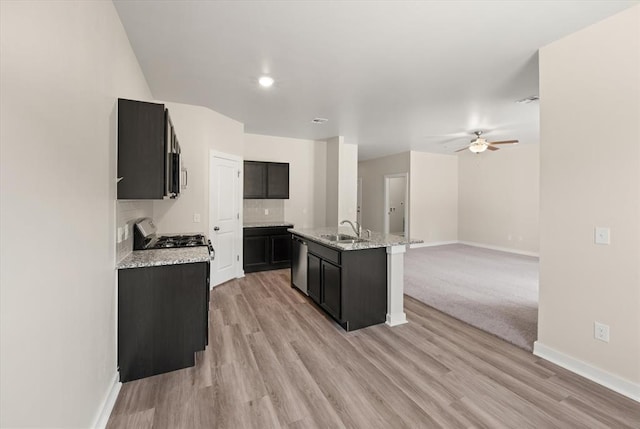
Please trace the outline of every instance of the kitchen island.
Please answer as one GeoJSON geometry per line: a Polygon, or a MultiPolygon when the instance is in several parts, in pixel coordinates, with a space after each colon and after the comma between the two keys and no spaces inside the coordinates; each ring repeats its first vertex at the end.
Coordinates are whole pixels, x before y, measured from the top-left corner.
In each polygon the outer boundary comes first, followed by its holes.
{"type": "MultiPolygon", "coordinates": [[[[403,307],[403,276],[404,254],[407,244],[421,241],[410,241],[400,236],[373,232],[359,237],[348,227],[333,228],[289,229],[294,239],[305,241],[307,248],[307,292],[309,297],[348,331],[384,322],[392,326],[407,323],[403,307]]],[[[292,270],[298,270],[299,261],[295,257],[292,263],[292,270]]]]}

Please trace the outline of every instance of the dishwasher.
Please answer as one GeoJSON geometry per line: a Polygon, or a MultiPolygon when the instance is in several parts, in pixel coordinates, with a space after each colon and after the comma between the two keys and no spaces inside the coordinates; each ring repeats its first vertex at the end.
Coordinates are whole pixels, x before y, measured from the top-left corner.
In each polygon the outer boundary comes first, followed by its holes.
{"type": "Polygon", "coordinates": [[[306,242],[298,236],[292,235],[292,284],[306,295],[308,295],[307,288],[307,255],[308,247],[306,242]]]}

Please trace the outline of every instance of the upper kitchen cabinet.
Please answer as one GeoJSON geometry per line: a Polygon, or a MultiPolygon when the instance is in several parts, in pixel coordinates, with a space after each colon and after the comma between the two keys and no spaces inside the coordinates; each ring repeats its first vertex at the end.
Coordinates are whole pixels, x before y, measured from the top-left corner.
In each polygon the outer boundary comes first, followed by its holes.
{"type": "Polygon", "coordinates": [[[289,163],[283,163],[252,161],[244,161],[244,199],[289,199],[289,163]]]}
{"type": "Polygon", "coordinates": [[[262,199],[266,198],[267,190],[267,162],[244,161],[244,199],[262,199]]]}
{"type": "Polygon", "coordinates": [[[167,110],[163,104],[153,103],[123,99],[118,99],[118,155],[117,174],[118,178],[117,193],[117,199],[132,199],[136,200],[174,198],[178,196],[180,189],[180,150],[176,135],[167,110]]]}

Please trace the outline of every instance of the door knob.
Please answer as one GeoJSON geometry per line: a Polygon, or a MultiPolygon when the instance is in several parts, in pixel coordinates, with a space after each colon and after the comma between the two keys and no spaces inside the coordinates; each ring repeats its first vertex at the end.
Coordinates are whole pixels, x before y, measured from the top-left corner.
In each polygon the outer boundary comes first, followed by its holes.
{"type": "Polygon", "coordinates": [[[218,231],[221,229],[217,226],[215,226],[214,229],[214,231],[218,231]]]}

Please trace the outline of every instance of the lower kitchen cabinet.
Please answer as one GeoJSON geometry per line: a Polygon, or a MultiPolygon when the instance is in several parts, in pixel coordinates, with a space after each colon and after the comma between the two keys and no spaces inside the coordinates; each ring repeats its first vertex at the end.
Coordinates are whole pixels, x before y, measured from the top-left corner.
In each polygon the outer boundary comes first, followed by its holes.
{"type": "Polygon", "coordinates": [[[376,324],[385,322],[387,307],[387,271],[386,248],[379,248],[343,251],[337,250],[312,241],[307,238],[308,249],[307,260],[307,292],[310,298],[348,331],[357,329],[376,324]]]}
{"type": "Polygon", "coordinates": [[[193,263],[124,269],[118,270],[118,363],[120,374],[120,381],[125,382],[191,366],[195,363],[195,352],[206,349],[208,334],[209,268],[209,262],[193,263]]]}
{"type": "Polygon", "coordinates": [[[294,225],[279,227],[245,227],[243,233],[243,268],[245,273],[288,268],[291,266],[291,234],[286,230],[294,225]]]}
{"type": "Polygon", "coordinates": [[[323,290],[321,304],[324,309],[333,317],[340,321],[341,311],[341,268],[323,260],[321,264],[323,290]]]}
{"type": "Polygon", "coordinates": [[[307,292],[310,298],[317,303],[320,303],[321,291],[322,287],[321,274],[321,259],[313,254],[307,253],[307,292]]]}

